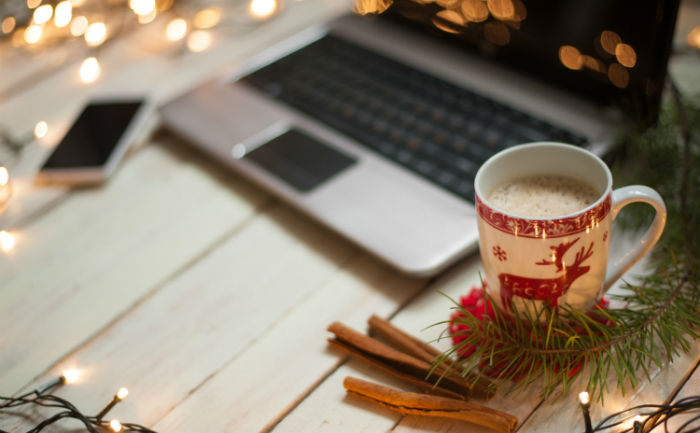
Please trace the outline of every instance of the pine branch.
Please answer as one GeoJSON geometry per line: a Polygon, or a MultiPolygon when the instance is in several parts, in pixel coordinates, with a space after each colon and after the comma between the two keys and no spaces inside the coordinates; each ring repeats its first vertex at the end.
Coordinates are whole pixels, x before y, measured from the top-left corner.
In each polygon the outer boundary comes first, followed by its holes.
{"type": "MultiPolygon", "coordinates": [[[[558,313],[548,310],[517,312],[511,321],[485,293],[486,310],[493,309],[492,316],[476,317],[453,300],[459,314],[448,323],[465,326],[464,339],[436,359],[434,366],[469,349],[473,352],[458,361],[464,372],[477,372],[490,376],[494,386],[506,386],[508,392],[520,392],[537,385],[545,398],[566,389],[587,374],[587,390],[601,400],[609,390],[609,376],[614,373],[616,386],[624,393],[627,385],[636,386],[641,377],[650,378],[652,366],[661,367],[680,353],[689,351],[700,337],[700,151],[700,105],[697,97],[683,101],[671,88],[675,105],[666,103],[657,126],[640,135],[622,137],[612,159],[623,164],[614,166],[615,178],[624,184],[640,183],[652,186],[665,198],[668,212],[668,221],[664,235],[652,255],[653,274],[640,279],[640,284],[626,284],[623,294],[612,296],[625,307],[610,309],[597,308],[588,315],[560,305],[558,313]]],[[[650,215],[642,206],[634,212],[624,211],[619,219],[629,230],[648,225],[650,215]]]]}

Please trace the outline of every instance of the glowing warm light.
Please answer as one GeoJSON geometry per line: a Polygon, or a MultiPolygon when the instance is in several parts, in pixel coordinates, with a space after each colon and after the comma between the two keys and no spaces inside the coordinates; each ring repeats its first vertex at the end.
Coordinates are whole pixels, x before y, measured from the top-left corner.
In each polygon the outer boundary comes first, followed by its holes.
{"type": "Polygon", "coordinates": [[[606,30],[601,33],[600,38],[600,43],[602,48],[609,54],[614,55],[617,45],[622,42],[621,38],[618,34],[613,31],[606,30]]]}
{"type": "Polygon", "coordinates": [[[41,4],[41,0],[27,0],[26,4],[29,9],[33,9],[37,7],[41,4]]]}
{"type": "Polygon", "coordinates": [[[515,11],[513,16],[511,19],[517,22],[521,22],[525,20],[527,16],[527,9],[523,2],[520,0],[515,0],[514,5],[514,11],[515,11]]]}
{"type": "Polygon", "coordinates": [[[41,139],[41,138],[45,137],[48,131],[48,126],[46,122],[44,121],[41,121],[37,122],[34,128],[34,134],[37,139],[41,139]]]}
{"type": "Polygon", "coordinates": [[[118,420],[114,419],[109,422],[110,429],[114,432],[120,432],[123,430],[123,426],[122,425],[118,420]]]}
{"type": "Polygon", "coordinates": [[[107,33],[105,24],[101,22],[97,22],[95,23],[89,24],[85,32],[84,37],[85,40],[89,46],[97,46],[101,44],[105,41],[107,33]]]}
{"type": "Polygon", "coordinates": [[[74,8],[82,6],[85,2],[87,0],[69,0],[71,4],[74,8]]]}
{"type": "Polygon", "coordinates": [[[138,22],[141,24],[146,24],[151,22],[156,18],[157,14],[157,13],[156,9],[153,9],[149,14],[145,15],[137,15],[138,22]]]}
{"type": "Polygon", "coordinates": [[[686,41],[689,46],[696,49],[700,49],[700,25],[695,27],[691,30],[687,36],[687,40],[686,41]]]}
{"type": "Polygon", "coordinates": [[[68,369],[63,371],[62,375],[64,382],[64,383],[69,384],[76,383],[80,376],[80,370],[76,369],[68,369]]]}
{"type": "Polygon", "coordinates": [[[510,41],[510,32],[504,23],[500,22],[489,22],[484,25],[484,35],[486,39],[495,44],[501,46],[507,45],[510,41]]]}
{"type": "Polygon", "coordinates": [[[140,15],[147,15],[155,11],[156,7],[156,0],[129,0],[129,6],[135,14],[140,15]]]}
{"type": "Polygon", "coordinates": [[[208,29],[213,27],[217,25],[221,18],[221,14],[219,10],[214,8],[208,8],[200,11],[196,13],[193,19],[193,27],[201,29],[208,29]]]}
{"type": "Polygon", "coordinates": [[[437,28],[445,32],[456,34],[461,33],[458,29],[453,27],[451,24],[447,24],[446,21],[449,22],[449,20],[446,20],[445,17],[440,17],[443,19],[438,19],[440,12],[447,12],[445,11],[440,11],[432,20],[433,25],[437,28]]]}
{"type": "Polygon", "coordinates": [[[100,74],[101,69],[98,60],[94,57],[87,57],[82,63],[80,69],[80,78],[83,83],[91,83],[97,80],[100,74]]]}
{"type": "Polygon", "coordinates": [[[83,35],[87,29],[88,25],[88,19],[84,16],[76,16],[72,21],[70,25],[70,30],[72,35],[77,37],[83,35]]]}
{"type": "Polygon", "coordinates": [[[124,387],[121,387],[116,394],[116,398],[119,400],[122,400],[128,396],[128,389],[124,387]]]}
{"type": "Polygon", "coordinates": [[[166,38],[172,41],[177,41],[182,39],[186,35],[188,27],[187,23],[184,19],[180,18],[176,18],[169,22],[166,28],[166,38]]]}
{"type": "Polygon", "coordinates": [[[621,43],[616,46],[615,51],[615,55],[619,63],[624,66],[628,68],[633,68],[636,64],[637,59],[635,50],[628,44],[621,43]]]}
{"type": "Polygon", "coordinates": [[[254,18],[261,19],[267,18],[276,12],[277,8],[277,0],[251,0],[249,6],[249,12],[254,18]]]}
{"type": "Polygon", "coordinates": [[[580,392],[578,396],[580,401],[581,405],[588,405],[590,402],[590,396],[588,392],[586,391],[582,391],[584,392],[580,392]]]}
{"type": "Polygon", "coordinates": [[[8,34],[13,31],[16,25],[16,21],[14,17],[12,16],[8,16],[2,20],[1,29],[3,34],[8,34]]]}
{"type": "Polygon", "coordinates": [[[157,10],[160,11],[164,11],[169,9],[173,6],[174,0],[157,0],[156,5],[157,3],[157,10]]]}
{"type": "Polygon", "coordinates": [[[461,9],[463,14],[468,21],[477,22],[481,22],[487,19],[489,14],[488,9],[485,3],[480,0],[466,0],[462,2],[461,9]]]}
{"type": "Polygon", "coordinates": [[[190,51],[195,52],[200,52],[205,50],[209,48],[212,42],[212,35],[207,31],[198,30],[191,33],[188,37],[187,42],[187,46],[190,51]]]}
{"type": "Polygon", "coordinates": [[[580,70],[583,64],[583,60],[579,50],[572,46],[565,45],[560,47],[559,52],[559,58],[561,62],[566,68],[574,70],[580,70]]]}
{"type": "Polygon", "coordinates": [[[515,7],[512,0],[488,0],[487,3],[488,9],[494,17],[500,20],[505,20],[512,19],[515,14],[515,7]]]}
{"type": "Polygon", "coordinates": [[[595,71],[602,73],[606,73],[606,68],[604,64],[599,60],[593,57],[586,55],[582,56],[583,65],[588,68],[595,71]]]}
{"type": "Polygon", "coordinates": [[[460,13],[453,10],[440,10],[436,15],[446,21],[448,21],[457,25],[462,26],[466,25],[466,22],[464,18],[460,13]]]}
{"type": "Polygon", "coordinates": [[[55,26],[60,28],[67,26],[71,22],[72,14],[72,4],[68,1],[62,1],[56,5],[54,15],[54,20],[55,26]]]}
{"type": "Polygon", "coordinates": [[[53,14],[53,8],[50,4],[46,4],[40,6],[34,10],[33,17],[33,21],[37,24],[42,24],[48,22],[51,18],[53,14]]]}
{"type": "Polygon", "coordinates": [[[0,166],[0,187],[2,187],[6,186],[9,182],[9,173],[6,167],[2,166],[0,166]]]}
{"type": "Polygon", "coordinates": [[[391,5],[393,1],[391,0],[353,0],[353,11],[361,15],[372,14],[380,14],[387,10],[391,5]]]}
{"type": "Polygon", "coordinates": [[[608,77],[612,84],[619,88],[626,88],[629,83],[629,72],[622,66],[616,63],[609,65],[608,72],[608,77]]]}
{"type": "Polygon", "coordinates": [[[40,39],[42,35],[42,28],[38,25],[34,24],[26,28],[24,32],[24,41],[28,44],[33,44],[37,43],[40,39]]]}
{"type": "Polygon", "coordinates": [[[13,33],[12,34],[11,43],[13,47],[20,47],[24,45],[25,44],[24,39],[24,29],[20,28],[13,33]]]}
{"type": "Polygon", "coordinates": [[[460,0],[435,0],[435,3],[442,7],[446,9],[454,9],[460,6],[460,2],[461,4],[460,0]]]}
{"type": "Polygon", "coordinates": [[[9,252],[13,250],[15,246],[15,237],[10,233],[4,230],[0,230],[0,249],[5,252],[9,252]]]}

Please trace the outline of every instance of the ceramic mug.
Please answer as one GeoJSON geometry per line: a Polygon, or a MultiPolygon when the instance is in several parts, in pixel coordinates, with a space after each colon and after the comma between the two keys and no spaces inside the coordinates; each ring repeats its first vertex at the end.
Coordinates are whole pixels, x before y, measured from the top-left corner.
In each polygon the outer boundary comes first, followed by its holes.
{"type": "Polygon", "coordinates": [[[635,185],[612,190],[612,175],[605,163],[595,155],[581,148],[559,143],[539,142],[516,146],[499,152],[484,163],[477,172],[475,186],[480,251],[489,294],[506,311],[540,310],[543,304],[556,306],[565,304],[582,311],[589,309],[602,294],[628,269],[649,252],[662,234],[666,218],[665,204],[657,192],[647,186],[635,185]],[[584,182],[596,190],[599,196],[594,203],[576,212],[551,218],[534,218],[517,215],[495,208],[486,198],[495,188],[519,178],[536,175],[563,176],[584,182]],[[630,250],[616,261],[608,264],[609,245],[612,222],[624,206],[636,202],[648,203],[657,211],[650,228],[630,250]]]}

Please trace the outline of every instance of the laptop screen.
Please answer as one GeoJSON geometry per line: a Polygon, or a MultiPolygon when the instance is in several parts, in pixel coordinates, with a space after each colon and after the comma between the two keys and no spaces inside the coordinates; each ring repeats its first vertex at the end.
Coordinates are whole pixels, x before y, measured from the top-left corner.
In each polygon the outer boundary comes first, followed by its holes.
{"type": "Polygon", "coordinates": [[[598,103],[619,108],[633,121],[643,126],[653,123],[657,118],[665,73],[672,40],[679,0],[639,0],[634,2],[617,0],[562,0],[558,1],[496,0],[395,0],[386,12],[388,16],[408,18],[411,23],[430,27],[436,35],[447,38],[479,54],[580,94],[598,103]]]}

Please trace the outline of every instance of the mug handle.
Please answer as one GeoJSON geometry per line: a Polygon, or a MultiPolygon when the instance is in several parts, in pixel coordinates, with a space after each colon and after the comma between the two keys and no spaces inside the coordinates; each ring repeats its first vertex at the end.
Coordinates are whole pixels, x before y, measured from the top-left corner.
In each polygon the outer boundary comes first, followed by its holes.
{"type": "Polygon", "coordinates": [[[663,233],[666,221],[666,206],[661,196],[654,190],[648,187],[640,185],[632,185],[617,189],[612,192],[612,219],[614,220],[622,208],[630,203],[641,202],[646,203],[652,206],[655,210],[655,216],[652,224],[636,245],[614,263],[610,264],[607,270],[603,290],[603,294],[632,266],[648,253],[657,242],[663,233]]]}

